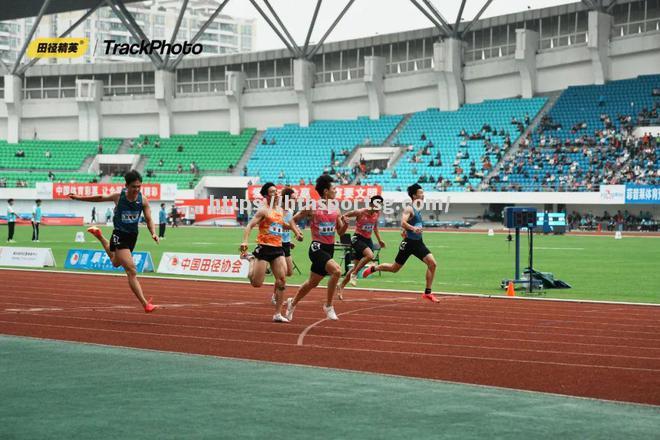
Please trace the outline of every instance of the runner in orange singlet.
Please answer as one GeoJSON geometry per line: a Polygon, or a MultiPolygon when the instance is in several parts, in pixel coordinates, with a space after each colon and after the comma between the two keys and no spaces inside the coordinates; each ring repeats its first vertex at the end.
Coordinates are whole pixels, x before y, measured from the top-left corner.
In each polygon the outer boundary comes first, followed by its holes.
{"type": "Polygon", "coordinates": [[[265,199],[264,205],[258,210],[245,229],[242,243],[240,247],[241,257],[249,259],[250,265],[248,277],[253,287],[262,287],[266,272],[269,264],[275,279],[275,313],[273,317],[273,322],[289,322],[281,313],[283,294],[286,284],[286,262],[282,245],[282,235],[285,229],[292,229],[298,238],[303,236],[293,221],[285,225],[283,218],[284,213],[280,205],[278,190],[273,183],[269,182],[262,186],[260,193],[265,199]],[[257,238],[257,245],[252,255],[247,254],[249,236],[255,225],[260,229],[257,238]]]}

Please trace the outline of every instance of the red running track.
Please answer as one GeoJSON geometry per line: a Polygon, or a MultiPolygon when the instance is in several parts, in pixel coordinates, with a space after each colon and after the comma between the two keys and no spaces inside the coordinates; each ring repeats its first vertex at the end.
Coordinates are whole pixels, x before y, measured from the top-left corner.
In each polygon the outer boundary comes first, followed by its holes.
{"type": "Polygon", "coordinates": [[[440,304],[423,303],[417,294],[359,290],[347,291],[345,302],[336,302],[339,322],[326,321],[320,306],[325,292],[317,288],[297,308],[292,324],[272,324],[271,287],[254,289],[246,284],[142,278],[143,287],[163,308],[148,316],[140,310],[123,277],[4,270],[0,272],[0,333],[82,342],[347,369],[632,402],[660,405],[660,307],[466,297],[442,297],[440,304]]]}

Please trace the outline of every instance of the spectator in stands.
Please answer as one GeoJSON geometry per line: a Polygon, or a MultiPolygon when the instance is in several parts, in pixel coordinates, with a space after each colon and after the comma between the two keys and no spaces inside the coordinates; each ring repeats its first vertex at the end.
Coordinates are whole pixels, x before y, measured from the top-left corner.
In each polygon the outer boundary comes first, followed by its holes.
{"type": "Polygon", "coordinates": [[[178,164],[177,169],[177,174],[181,174],[183,173],[183,169],[182,164],[178,164]]]}
{"type": "Polygon", "coordinates": [[[243,170],[243,176],[247,176],[248,174],[248,170],[247,165],[244,165],[243,170]]]}
{"type": "Polygon", "coordinates": [[[48,178],[50,181],[54,181],[55,180],[55,176],[53,172],[51,171],[49,171],[48,174],[48,178]]]}
{"type": "Polygon", "coordinates": [[[336,157],[335,150],[333,149],[331,149],[331,158],[330,163],[333,164],[335,163],[335,155],[336,157]]]}
{"type": "Polygon", "coordinates": [[[7,242],[13,243],[16,241],[12,238],[14,237],[15,224],[17,216],[13,206],[15,200],[10,198],[7,203],[8,203],[6,212],[7,212],[8,235],[7,242]]]}
{"type": "Polygon", "coordinates": [[[47,157],[49,160],[52,156],[51,152],[49,151],[51,150],[46,150],[44,154],[46,159],[47,157]]]}
{"type": "Polygon", "coordinates": [[[152,169],[148,169],[147,171],[146,169],[146,176],[149,177],[154,177],[154,171],[152,169]]]}
{"type": "Polygon", "coordinates": [[[150,141],[149,140],[148,136],[145,136],[144,138],[143,145],[148,145],[150,141]]]}
{"type": "Polygon", "coordinates": [[[398,177],[398,176],[395,169],[392,171],[391,178],[393,179],[397,179],[398,177]]]}
{"type": "Polygon", "coordinates": [[[262,140],[261,144],[263,145],[267,145],[268,143],[266,138],[264,137],[262,140]]]}
{"type": "Polygon", "coordinates": [[[188,185],[189,189],[194,189],[195,185],[195,184],[194,180],[190,180],[188,185]]]}
{"type": "Polygon", "coordinates": [[[158,138],[154,143],[154,148],[160,148],[160,141],[158,138]]]}
{"type": "Polygon", "coordinates": [[[189,168],[191,174],[196,174],[196,165],[194,161],[190,163],[189,168]]]}
{"type": "Polygon", "coordinates": [[[427,140],[427,137],[425,133],[423,131],[420,138],[420,140],[424,141],[427,140]]]}
{"type": "Polygon", "coordinates": [[[184,150],[184,146],[181,144],[180,143],[177,147],[177,151],[178,153],[182,153],[184,150]]]}
{"type": "Polygon", "coordinates": [[[270,143],[268,144],[273,145],[277,144],[276,143],[276,142],[275,138],[271,138],[270,143]]]}
{"type": "Polygon", "coordinates": [[[15,154],[15,157],[25,157],[25,152],[21,149],[22,150],[17,150],[15,154]]]}
{"type": "Polygon", "coordinates": [[[159,168],[160,167],[163,167],[164,165],[164,160],[161,158],[158,163],[159,168]]]}
{"type": "Polygon", "coordinates": [[[231,172],[233,172],[234,168],[235,168],[233,164],[231,164],[228,166],[228,170],[231,172]]]}
{"type": "Polygon", "coordinates": [[[435,165],[435,163],[433,159],[430,160],[432,161],[430,161],[428,166],[430,167],[434,167],[435,165]]]}
{"type": "Polygon", "coordinates": [[[426,145],[422,151],[422,155],[430,155],[430,151],[428,145],[427,146],[426,145]]]}
{"type": "Polygon", "coordinates": [[[531,123],[531,122],[530,118],[528,114],[525,114],[524,121],[524,125],[527,126],[531,123]]]}
{"type": "Polygon", "coordinates": [[[285,174],[284,170],[280,170],[280,172],[278,176],[279,179],[283,179],[285,178],[285,174]]]}
{"type": "Polygon", "coordinates": [[[103,146],[100,142],[97,149],[97,154],[103,154],[103,146]]]}
{"type": "Polygon", "coordinates": [[[0,187],[4,188],[8,185],[7,184],[6,178],[2,177],[0,179],[0,187]]]}

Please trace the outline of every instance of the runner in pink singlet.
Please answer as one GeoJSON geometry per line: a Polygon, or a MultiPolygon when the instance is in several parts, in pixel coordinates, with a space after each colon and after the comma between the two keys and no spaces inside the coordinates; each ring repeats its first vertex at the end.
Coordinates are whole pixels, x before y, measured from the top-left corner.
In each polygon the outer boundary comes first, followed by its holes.
{"type": "Polygon", "coordinates": [[[317,179],[315,188],[321,198],[317,205],[299,212],[294,216],[293,220],[296,224],[303,219],[309,219],[311,227],[312,239],[308,254],[312,264],[309,278],[300,288],[295,298],[287,298],[287,313],[286,318],[290,321],[293,317],[293,313],[296,306],[325,276],[329,276],[326,302],[322,307],[328,319],[333,320],[338,320],[332,304],[341,273],[341,269],[338,263],[333,260],[335,237],[336,233],[340,235],[346,232],[347,225],[345,220],[337,208],[333,206],[336,192],[333,178],[325,173],[317,179]]]}
{"type": "Polygon", "coordinates": [[[359,272],[364,266],[373,260],[374,256],[374,244],[371,237],[375,233],[380,249],[386,246],[381,238],[378,228],[378,221],[383,204],[383,197],[379,195],[371,197],[369,207],[348,212],[343,216],[346,218],[356,218],[356,225],[355,232],[351,240],[351,245],[353,261],[353,268],[347,272],[337,291],[337,296],[343,300],[343,290],[349,281],[352,285],[356,285],[356,279],[359,272]]]}

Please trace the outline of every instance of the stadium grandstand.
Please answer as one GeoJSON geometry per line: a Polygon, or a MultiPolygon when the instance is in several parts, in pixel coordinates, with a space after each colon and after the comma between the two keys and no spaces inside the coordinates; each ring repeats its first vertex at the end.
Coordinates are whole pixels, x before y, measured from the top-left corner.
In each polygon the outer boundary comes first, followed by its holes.
{"type": "MultiPolygon", "coordinates": [[[[276,0],[203,0],[187,11],[188,0],[6,0],[0,8],[0,236],[0,284],[0,376],[13,378],[0,384],[0,394],[17,403],[0,408],[0,438],[411,438],[655,438],[660,424],[660,310],[658,226],[660,222],[660,0],[585,0],[526,9],[498,15],[485,14],[495,1],[387,0],[388,8],[408,8],[423,18],[429,27],[332,41],[337,27],[358,3],[373,0],[346,0],[330,20],[321,20],[329,2],[310,0],[312,17],[280,17],[276,0]],[[82,46],[100,13],[104,31],[126,44],[214,44],[212,53],[146,53],[136,61],[98,55],[92,63],[33,57],[38,39],[82,46]],[[268,183],[294,190],[295,197],[363,202],[378,194],[392,210],[332,211],[299,210],[292,220],[239,203],[274,197],[268,183]],[[265,265],[262,247],[282,249],[285,235],[291,235],[285,294],[276,264],[265,265]],[[355,248],[366,215],[376,218],[365,230],[375,235],[363,264],[355,248]],[[262,21],[281,48],[240,52],[254,45],[262,21]],[[161,308],[148,316],[137,310],[124,279],[101,273],[125,271],[132,291],[149,314],[152,294],[161,308]],[[134,242],[118,247],[117,227],[135,222],[134,242]],[[226,7],[237,1],[255,14],[250,18],[229,17],[226,7]],[[248,253],[245,238],[253,227],[260,230],[254,255],[248,253]],[[10,20],[23,20],[24,45],[17,45],[10,20]],[[336,193],[314,187],[324,174],[333,177],[336,193]],[[285,21],[304,22],[303,38],[293,37],[285,21]],[[57,26],[43,26],[44,16],[67,13],[57,26]],[[418,191],[432,208],[411,208],[418,191]],[[128,200],[131,183],[140,181],[140,198],[128,200]],[[514,226],[512,208],[530,217],[514,226]],[[319,249],[328,256],[320,270],[314,266],[319,249]],[[266,284],[253,281],[254,271],[263,269],[266,284]],[[411,241],[421,246],[400,258],[411,241]],[[341,279],[359,288],[336,288],[341,279]],[[468,18],[465,3],[478,3],[468,18]],[[169,24],[149,21],[167,15],[169,24]],[[125,262],[113,256],[124,249],[125,262]]],[[[90,41],[88,50],[105,51],[104,45],[90,41]]]]}

